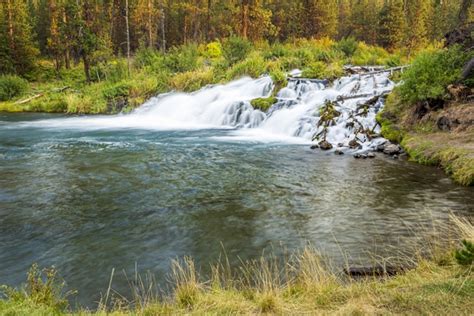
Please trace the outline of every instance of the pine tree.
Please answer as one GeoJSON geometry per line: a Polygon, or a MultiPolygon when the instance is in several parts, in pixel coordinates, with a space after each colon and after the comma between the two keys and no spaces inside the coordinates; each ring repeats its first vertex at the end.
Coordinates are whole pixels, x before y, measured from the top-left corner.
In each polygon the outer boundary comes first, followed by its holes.
{"type": "Polygon", "coordinates": [[[2,22],[0,34],[2,38],[0,41],[1,48],[0,49],[0,60],[2,72],[13,72],[20,75],[26,75],[33,70],[35,59],[38,54],[38,52],[32,40],[32,28],[29,23],[27,2],[24,0],[2,0],[0,8],[1,12],[2,22]]]}
{"type": "Polygon", "coordinates": [[[427,44],[429,35],[429,21],[430,11],[432,8],[429,1],[423,0],[413,0],[406,6],[407,20],[408,24],[407,41],[408,48],[411,50],[414,50],[427,44]]]}
{"type": "Polygon", "coordinates": [[[312,38],[333,37],[337,34],[338,16],[338,6],[336,0],[305,0],[304,5],[305,15],[303,15],[306,21],[305,30],[305,37],[312,38]]]}
{"type": "Polygon", "coordinates": [[[379,15],[378,43],[383,46],[389,48],[393,49],[401,47],[403,43],[406,30],[406,22],[404,13],[403,8],[403,0],[387,0],[384,5],[379,15]]]}

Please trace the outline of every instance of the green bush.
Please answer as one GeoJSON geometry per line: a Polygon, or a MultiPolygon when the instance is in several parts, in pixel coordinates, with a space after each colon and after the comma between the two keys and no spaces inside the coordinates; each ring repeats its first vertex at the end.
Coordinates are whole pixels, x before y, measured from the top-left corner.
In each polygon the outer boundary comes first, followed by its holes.
{"type": "Polygon", "coordinates": [[[474,53],[464,53],[458,46],[450,49],[428,52],[423,53],[416,57],[411,66],[403,73],[402,78],[403,82],[398,89],[402,100],[406,102],[413,103],[430,99],[436,99],[445,97],[447,86],[460,78],[463,66],[468,59],[474,53]]]}
{"type": "Polygon", "coordinates": [[[266,66],[263,57],[255,53],[249,56],[244,60],[236,64],[229,69],[227,73],[227,79],[231,80],[237,78],[244,76],[250,76],[256,78],[260,76],[266,72],[266,66]]]}
{"type": "Polygon", "coordinates": [[[462,241],[463,248],[459,249],[455,251],[455,258],[459,265],[472,265],[474,261],[474,243],[471,242],[466,240],[462,241]]]}
{"type": "Polygon", "coordinates": [[[358,47],[358,43],[355,38],[351,37],[347,37],[339,41],[334,47],[342,52],[343,52],[346,57],[352,57],[356,51],[358,47]]]}
{"type": "Polygon", "coordinates": [[[180,91],[190,92],[198,90],[203,87],[213,82],[213,72],[208,70],[198,71],[180,73],[176,75],[170,79],[170,88],[180,91]]]}
{"type": "Polygon", "coordinates": [[[320,61],[316,61],[311,63],[310,63],[308,67],[303,70],[302,76],[308,78],[325,78],[326,64],[320,61]]]}
{"type": "Polygon", "coordinates": [[[246,58],[250,51],[251,51],[252,45],[248,40],[238,37],[233,36],[226,39],[223,43],[222,47],[223,51],[223,54],[225,58],[231,65],[241,61],[246,58]]]}
{"type": "Polygon", "coordinates": [[[120,97],[126,97],[129,95],[130,85],[128,82],[119,82],[119,83],[111,85],[106,86],[103,90],[103,95],[106,99],[111,100],[120,97]]]}
{"type": "Polygon", "coordinates": [[[8,75],[4,76],[0,76],[0,101],[7,101],[19,96],[27,90],[28,86],[28,82],[20,77],[12,75],[8,75]]]}
{"type": "Polygon", "coordinates": [[[182,46],[178,48],[174,47],[165,55],[164,63],[167,68],[172,72],[183,72],[192,71],[198,68],[198,64],[199,52],[197,46],[193,44],[189,45],[182,46]]]}

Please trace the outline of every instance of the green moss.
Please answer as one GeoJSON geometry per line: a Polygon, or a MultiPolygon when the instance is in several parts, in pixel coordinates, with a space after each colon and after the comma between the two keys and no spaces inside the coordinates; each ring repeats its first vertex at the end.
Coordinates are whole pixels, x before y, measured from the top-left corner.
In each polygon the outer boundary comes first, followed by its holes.
{"type": "Polygon", "coordinates": [[[275,97],[271,96],[272,97],[264,98],[260,98],[254,99],[251,101],[251,105],[256,109],[258,109],[264,112],[268,111],[271,107],[271,106],[277,102],[277,100],[275,97]]]}
{"type": "Polygon", "coordinates": [[[388,111],[384,111],[378,113],[376,117],[377,122],[381,125],[381,135],[385,138],[393,142],[400,143],[402,142],[404,135],[404,131],[393,122],[393,118],[388,111]]]}

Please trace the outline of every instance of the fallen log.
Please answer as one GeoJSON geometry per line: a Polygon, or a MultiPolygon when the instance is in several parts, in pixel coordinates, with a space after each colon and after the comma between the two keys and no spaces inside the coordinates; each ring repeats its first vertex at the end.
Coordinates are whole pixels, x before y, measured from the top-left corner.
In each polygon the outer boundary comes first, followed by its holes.
{"type": "Polygon", "coordinates": [[[43,96],[45,94],[41,93],[39,94],[37,94],[29,98],[19,101],[15,102],[15,104],[19,105],[27,103],[35,99],[43,96]]]}
{"type": "Polygon", "coordinates": [[[350,276],[354,277],[383,276],[393,276],[404,272],[408,270],[408,267],[394,266],[390,266],[376,265],[378,266],[358,267],[349,267],[344,269],[344,273],[350,276]]]}
{"type": "Polygon", "coordinates": [[[330,82],[326,79],[318,79],[308,78],[292,77],[288,77],[287,80],[290,81],[307,81],[315,83],[320,83],[326,85],[330,82]]]}
{"type": "Polygon", "coordinates": [[[64,86],[66,87],[56,88],[52,89],[52,92],[63,92],[68,89],[70,89],[70,87],[68,86],[64,86]]]}

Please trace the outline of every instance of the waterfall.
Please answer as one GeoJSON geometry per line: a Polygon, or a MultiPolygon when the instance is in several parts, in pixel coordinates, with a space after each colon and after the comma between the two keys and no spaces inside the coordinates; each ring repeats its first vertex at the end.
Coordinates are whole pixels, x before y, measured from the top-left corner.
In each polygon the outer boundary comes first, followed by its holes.
{"type": "Polygon", "coordinates": [[[62,128],[128,128],[166,130],[219,129],[231,129],[230,138],[238,139],[295,141],[305,143],[323,139],[335,146],[348,146],[350,141],[356,139],[363,150],[375,146],[383,139],[369,136],[367,130],[376,135],[379,131],[375,118],[377,113],[383,106],[383,98],[373,98],[387,93],[393,89],[394,84],[389,78],[389,73],[380,72],[369,75],[360,74],[343,77],[331,83],[318,80],[291,78],[287,86],[276,93],[277,101],[266,113],[252,107],[251,102],[254,98],[268,97],[273,94],[274,85],[269,75],[256,79],[244,78],[225,84],[209,86],[193,93],[185,93],[171,92],[152,98],[131,113],[109,116],[91,116],[39,121],[34,124],[62,128]],[[321,113],[329,100],[337,115],[332,118],[330,123],[322,123],[321,113]],[[368,100],[374,100],[370,105],[364,106],[368,100]]]}

